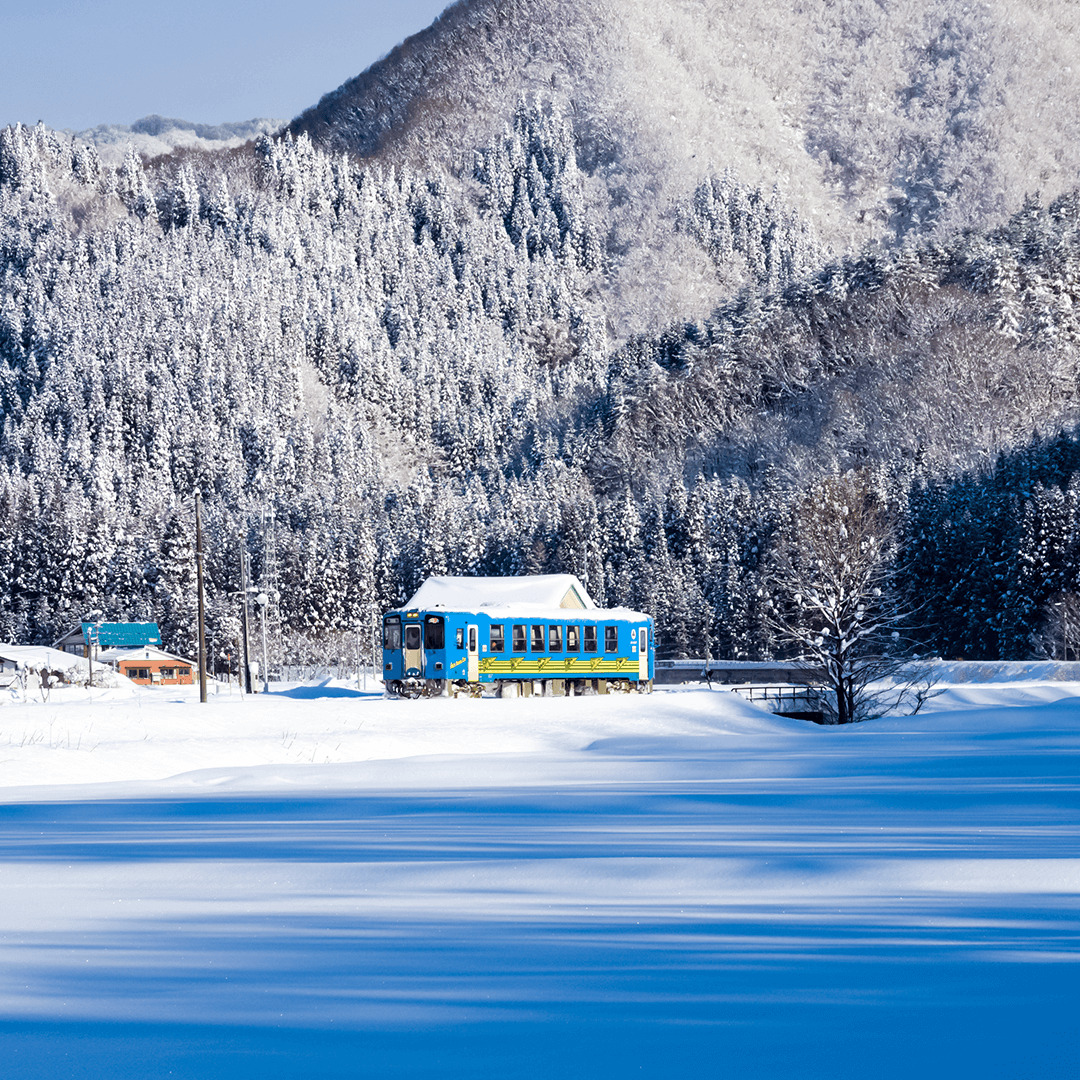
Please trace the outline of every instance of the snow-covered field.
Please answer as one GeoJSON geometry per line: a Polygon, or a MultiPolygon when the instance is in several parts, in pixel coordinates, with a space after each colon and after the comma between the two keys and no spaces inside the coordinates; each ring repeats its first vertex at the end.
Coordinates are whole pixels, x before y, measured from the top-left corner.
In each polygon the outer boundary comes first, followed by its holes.
{"type": "Polygon", "coordinates": [[[203,707],[192,690],[74,689],[0,707],[0,1078],[669,1077],[1074,1077],[1080,1075],[1080,684],[1016,678],[953,685],[919,717],[831,730],[768,715],[728,692],[690,686],[645,697],[393,702],[330,683],[245,699],[224,689],[203,707]]]}

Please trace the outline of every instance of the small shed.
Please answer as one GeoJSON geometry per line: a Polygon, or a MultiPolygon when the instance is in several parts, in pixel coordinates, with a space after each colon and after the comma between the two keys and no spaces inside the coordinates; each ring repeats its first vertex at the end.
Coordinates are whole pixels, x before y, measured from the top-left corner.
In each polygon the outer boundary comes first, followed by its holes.
{"type": "Polygon", "coordinates": [[[193,684],[196,665],[193,661],[173,655],[149,646],[134,649],[104,649],[97,657],[99,662],[108,664],[137,684],[171,686],[193,684]]]}

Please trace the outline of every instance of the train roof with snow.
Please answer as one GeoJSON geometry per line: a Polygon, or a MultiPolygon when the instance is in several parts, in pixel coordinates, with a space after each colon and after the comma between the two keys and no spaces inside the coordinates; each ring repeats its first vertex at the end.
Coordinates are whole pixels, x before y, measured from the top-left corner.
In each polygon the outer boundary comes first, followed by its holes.
{"type": "Polygon", "coordinates": [[[598,608],[579,579],[573,574],[554,574],[548,575],[475,577],[457,576],[441,576],[428,578],[407,603],[397,610],[404,612],[443,609],[448,611],[489,615],[501,614],[509,617],[513,612],[542,618],[545,612],[564,614],[567,609],[604,613],[614,618],[641,620],[650,618],[646,614],[623,607],[611,608],[598,608]]]}

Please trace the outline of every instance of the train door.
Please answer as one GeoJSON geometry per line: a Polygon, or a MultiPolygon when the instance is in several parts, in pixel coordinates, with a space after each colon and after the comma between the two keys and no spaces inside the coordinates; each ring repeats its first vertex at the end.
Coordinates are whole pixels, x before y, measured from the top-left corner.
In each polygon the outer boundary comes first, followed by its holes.
{"type": "Polygon", "coordinates": [[[639,680],[644,681],[648,681],[649,675],[648,628],[642,627],[637,630],[638,639],[639,680]]]}
{"type": "Polygon", "coordinates": [[[404,665],[406,677],[415,677],[423,675],[422,631],[420,623],[407,623],[404,627],[404,665]]]}
{"type": "Polygon", "coordinates": [[[467,682],[474,683],[479,681],[478,627],[470,624],[467,629],[467,682]]]}
{"type": "Polygon", "coordinates": [[[442,616],[429,615],[424,618],[423,631],[424,661],[424,673],[428,678],[443,679],[447,676],[444,669],[445,655],[445,620],[442,616]]]}

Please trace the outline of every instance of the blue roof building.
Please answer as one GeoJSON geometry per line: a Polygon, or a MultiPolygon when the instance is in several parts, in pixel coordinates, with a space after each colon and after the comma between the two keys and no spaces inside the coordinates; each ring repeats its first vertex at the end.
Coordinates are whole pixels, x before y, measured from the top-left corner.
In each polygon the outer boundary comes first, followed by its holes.
{"type": "Polygon", "coordinates": [[[82,622],[82,630],[84,639],[88,645],[91,641],[102,650],[116,648],[120,649],[137,648],[147,646],[160,646],[161,642],[160,630],[156,622],[135,623],[131,622],[119,623],[100,623],[82,622]]]}
{"type": "Polygon", "coordinates": [[[74,629],[56,642],[53,647],[78,656],[86,656],[92,641],[94,657],[100,651],[108,649],[124,649],[161,646],[161,636],[157,622],[95,623],[84,620],[79,628],[74,629]]]}

